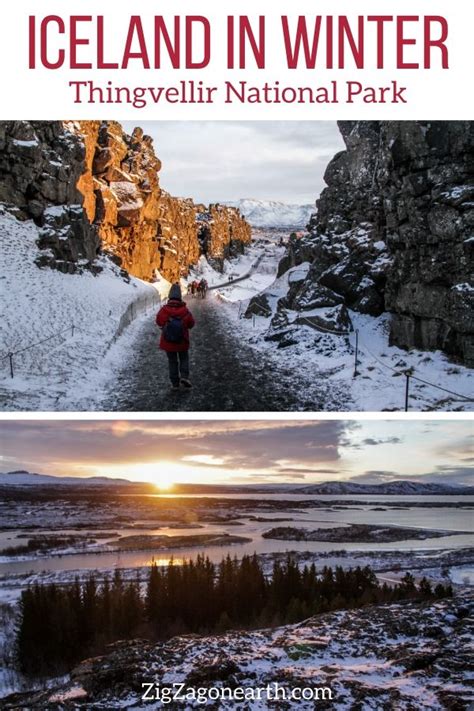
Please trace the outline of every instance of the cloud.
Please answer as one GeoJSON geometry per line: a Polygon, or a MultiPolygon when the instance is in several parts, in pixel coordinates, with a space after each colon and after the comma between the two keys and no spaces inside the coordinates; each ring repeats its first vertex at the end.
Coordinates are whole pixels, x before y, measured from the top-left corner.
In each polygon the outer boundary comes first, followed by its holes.
{"type": "Polygon", "coordinates": [[[2,429],[9,435],[4,438],[4,456],[8,456],[17,467],[35,468],[61,474],[69,473],[77,468],[92,467],[123,466],[125,472],[127,465],[168,461],[188,463],[196,466],[256,472],[273,470],[277,474],[283,468],[290,466],[302,469],[311,469],[318,463],[336,462],[340,459],[339,442],[346,428],[343,421],[329,421],[215,422],[106,421],[28,422],[2,422],[2,429]]]}
{"type": "MultiPolygon", "coordinates": [[[[350,481],[360,484],[375,484],[388,483],[403,478],[401,475],[396,472],[387,470],[369,470],[361,474],[357,475],[350,478],[350,481]]],[[[415,477],[411,477],[413,480],[415,477]]]]}
{"type": "MultiPolygon", "coordinates": [[[[343,142],[335,122],[315,121],[224,121],[174,122],[142,122],[143,130],[154,138],[155,149],[162,162],[161,185],[174,195],[193,197],[196,201],[209,202],[232,200],[247,197],[313,204],[325,185],[323,176],[328,163],[336,153],[343,148],[343,142]]],[[[122,122],[126,131],[131,132],[135,124],[131,122],[122,122]]]]}
{"type": "MultiPolygon", "coordinates": [[[[266,481],[271,482],[275,484],[281,484],[282,473],[278,472],[269,472],[267,473],[258,474],[252,477],[252,481],[264,482],[266,481]]],[[[289,483],[293,481],[305,481],[307,475],[303,473],[295,473],[297,472],[285,475],[285,483],[289,483]]]]}
{"type": "Polygon", "coordinates": [[[396,422],[371,421],[332,420],[109,420],[23,421],[7,420],[0,423],[2,450],[1,466],[5,470],[20,469],[55,474],[91,475],[97,473],[136,478],[143,476],[140,467],[173,465],[175,470],[202,480],[228,481],[231,477],[250,482],[265,476],[269,481],[314,481],[355,478],[360,482],[388,481],[403,478],[419,481],[470,483],[473,476],[468,438],[470,426],[462,421],[444,424],[426,434],[412,422],[396,422]]]}
{"type": "Polygon", "coordinates": [[[456,466],[450,466],[444,465],[437,467],[435,472],[423,475],[421,480],[426,482],[449,483],[461,484],[465,485],[474,486],[474,467],[456,466]]]}
{"type": "MultiPolygon", "coordinates": [[[[362,450],[366,447],[401,444],[404,440],[402,438],[394,436],[384,437],[366,437],[360,440],[355,439],[348,437],[340,444],[349,449],[362,450]]],[[[348,432],[357,431],[358,427],[353,427],[350,431],[348,427],[348,432]]]]}
{"type": "Polygon", "coordinates": [[[371,446],[375,446],[385,444],[398,444],[403,441],[398,437],[388,437],[386,438],[366,438],[362,441],[361,445],[371,446]]]}

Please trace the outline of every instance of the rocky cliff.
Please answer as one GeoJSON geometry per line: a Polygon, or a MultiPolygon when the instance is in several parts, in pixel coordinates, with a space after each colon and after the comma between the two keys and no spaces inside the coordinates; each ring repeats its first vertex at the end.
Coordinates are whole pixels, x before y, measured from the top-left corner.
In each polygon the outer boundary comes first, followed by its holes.
{"type": "Polygon", "coordinates": [[[0,122],[0,198],[19,219],[33,219],[41,227],[40,246],[44,251],[38,263],[71,272],[80,267],[99,268],[92,262],[102,249],[128,272],[144,280],[153,280],[157,269],[167,280],[174,281],[187,274],[190,266],[198,262],[200,254],[205,254],[219,267],[224,259],[239,251],[251,238],[251,228],[236,209],[215,205],[197,207],[192,200],[173,197],[161,188],[159,178],[161,163],[154,150],[153,141],[138,128],[129,136],[118,122],[83,121],[49,122],[0,122]]]}
{"type": "Polygon", "coordinates": [[[192,201],[174,198],[160,188],[158,175],[161,168],[161,162],[155,154],[152,140],[138,128],[130,135],[126,134],[118,122],[100,122],[82,121],[68,123],[68,128],[84,142],[87,157],[86,168],[78,183],[90,221],[97,226],[104,249],[115,256],[126,270],[139,278],[150,280],[158,269],[168,280],[175,280],[188,271],[189,265],[195,263],[200,255],[194,207],[192,201]]]}
{"type": "Polygon", "coordinates": [[[86,152],[86,170],[79,180],[78,186],[82,193],[89,218],[97,226],[104,248],[119,258],[122,266],[134,275],[144,279],[152,279],[156,269],[171,282],[187,274],[189,267],[197,262],[201,253],[206,254],[218,264],[243,244],[250,241],[250,227],[235,209],[212,205],[208,208],[195,206],[192,200],[173,197],[163,190],[159,183],[160,161],[155,154],[152,139],[137,128],[130,137],[118,122],[69,122],[68,127],[83,140],[86,152]],[[202,228],[204,223],[209,229],[204,236],[202,228]]]}
{"type": "Polygon", "coordinates": [[[38,262],[66,272],[75,272],[79,267],[99,268],[92,263],[100,250],[100,242],[97,230],[88,220],[81,193],[77,186],[86,167],[86,153],[83,141],[73,134],[60,122],[22,121],[0,121],[0,199],[19,220],[33,219],[39,227],[39,245],[44,251],[38,262]]]}
{"type": "Polygon", "coordinates": [[[239,210],[234,207],[228,207],[218,204],[211,204],[207,209],[203,206],[197,206],[198,235],[201,251],[218,270],[222,269],[224,260],[239,253],[243,252],[244,246],[251,241],[251,227],[241,215],[239,210]]]}
{"type": "Polygon", "coordinates": [[[474,122],[387,122],[339,122],[347,150],[336,155],[327,168],[325,178],[327,185],[317,204],[318,212],[310,220],[307,235],[300,239],[292,237],[288,253],[280,265],[280,274],[296,264],[309,261],[311,266],[305,278],[292,287],[280,311],[289,308],[300,310],[333,305],[340,302],[357,311],[374,315],[387,311],[392,312],[390,340],[394,345],[424,349],[440,349],[474,366],[473,272],[474,184],[474,122]]]}

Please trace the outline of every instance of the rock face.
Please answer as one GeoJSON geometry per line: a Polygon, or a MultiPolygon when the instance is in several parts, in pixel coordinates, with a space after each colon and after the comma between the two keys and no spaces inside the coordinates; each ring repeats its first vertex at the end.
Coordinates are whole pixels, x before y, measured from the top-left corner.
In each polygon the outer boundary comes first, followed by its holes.
{"type": "Polygon", "coordinates": [[[157,269],[167,280],[174,281],[187,274],[190,266],[197,262],[201,253],[206,254],[217,264],[251,239],[250,228],[236,209],[212,205],[208,208],[195,206],[192,200],[173,197],[161,188],[159,182],[160,161],[155,154],[152,139],[137,128],[130,137],[118,122],[101,122],[82,121],[68,123],[69,129],[83,140],[86,152],[86,170],[79,180],[78,186],[84,196],[84,203],[90,221],[97,225],[104,248],[113,254],[130,273],[145,280],[152,280],[157,269]],[[203,225],[210,228],[203,235],[203,225]]]}
{"type": "Polygon", "coordinates": [[[442,122],[423,124],[402,122],[394,127],[387,125],[385,131],[393,162],[385,193],[387,245],[394,256],[393,265],[388,274],[386,294],[386,308],[393,313],[391,332],[391,343],[404,347],[413,346],[424,349],[441,349],[462,359],[467,365],[474,366],[474,122],[442,122]]]}
{"type": "Polygon", "coordinates": [[[187,274],[191,265],[196,264],[202,253],[221,269],[224,259],[237,253],[251,240],[251,229],[237,208],[218,205],[196,206],[192,200],[173,197],[161,188],[159,182],[160,160],[155,154],[152,139],[138,127],[129,136],[118,122],[82,121],[52,122],[0,121],[0,200],[20,219],[33,219],[41,229],[39,245],[44,251],[38,262],[40,266],[51,266],[66,272],[76,271],[79,267],[100,268],[92,263],[102,249],[128,272],[144,280],[153,280],[157,270],[168,280],[174,281],[187,274]]]}
{"type": "Polygon", "coordinates": [[[127,271],[142,279],[151,280],[158,269],[168,280],[176,280],[187,271],[188,266],[198,260],[199,253],[194,210],[191,201],[173,198],[160,189],[158,174],[162,165],[154,152],[152,140],[137,128],[131,136],[125,133],[118,122],[100,122],[82,121],[68,123],[68,128],[83,141],[87,155],[86,168],[78,183],[78,187],[82,193],[89,220],[97,226],[104,250],[113,255],[127,271]]]}
{"type": "Polygon", "coordinates": [[[197,206],[198,236],[202,253],[207,256],[210,262],[216,268],[222,271],[224,259],[242,253],[245,245],[251,241],[251,227],[241,215],[239,209],[234,207],[228,207],[218,204],[211,204],[207,210],[204,206],[197,206]]]}
{"type": "Polygon", "coordinates": [[[85,170],[87,157],[83,142],[73,134],[60,122],[22,121],[2,121],[0,125],[0,199],[19,220],[33,219],[40,228],[39,246],[45,250],[39,261],[41,266],[47,265],[65,272],[74,272],[80,267],[95,268],[93,262],[100,249],[100,241],[95,227],[90,224],[77,184],[85,170]]]}
{"type": "Polygon", "coordinates": [[[347,150],[336,155],[327,168],[325,178],[328,185],[317,204],[318,212],[311,218],[306,236],[299,240],[294,236],[290,241],[289,251],[280,266],[280,274],[300,262],[311,261],[311,267],[304,282],[288,294],[288,307],[297,309],[316,300],[320,304],[322,295],[342,297],[344,304],[354,310],[376,316],[387,310],[392,313],[390,342],[398,346],[425,349],[440,349],[474,366],[473,268],[474,188],[474,122],[396,122],[339,122],[347,150]],[[321,286],[331,291],[321,293],[321,286]]]}

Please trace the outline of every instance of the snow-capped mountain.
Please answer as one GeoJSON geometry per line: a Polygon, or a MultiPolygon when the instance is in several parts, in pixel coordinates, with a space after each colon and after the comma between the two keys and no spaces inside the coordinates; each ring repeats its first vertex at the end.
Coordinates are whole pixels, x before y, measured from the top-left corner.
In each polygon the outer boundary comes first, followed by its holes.
{"type": "Polygon", "coordinates": [[[106,477],[92,477],[82,478],[66,476],[55,476],[42,474],[32,473],[22,470],[18,470],[12,472],[0,473],[0,486],[38,486],[51,485],[55,486],[72,485],[83,485],[85,484],[93,486],[130,485],[133,483],[125,479],[114,479],[106,477]]]}
{"type": "Polygon", "coordinates": [[[334,495],[358,494],[407,495],[423,495],[472,494],[474,491],[474,487],[462,486],[443,484],[414,482],[403,480],[389,482],[378,484],[359,484],[352,482],[328,482],[319,484],[309,485],[298,489],[298,494],[315,495],[327,494],[334,495]]]}
{"type": "Polygon", "coordinates": [[[289,204],[277,201],[267,201],[248,198],[225,203],[229,206],[238,207],[241,213],[251,225],[257,227],[294,228],[294,229],[306,227],[310,217],[315,211],[315,206],[311,204],[300,205],[296,204],[289,204]]]}
{"type": "MultiPolygon", "coordinates": [[[[402,480],[378,484],[360,484],[349,481],[342,481],[326,482],[304,486],[293,484],[270,485],[260,484],[243,485],[187,484],[177,484],[175,488],[177,493],[189,495],[195,493],[214,493],[218,494],[235,493],[254,493],[258,491],[276,493],[301,494],[314,496],[323,494],[336,495],[356,494],[419,495],[474,494],[474,486],[414,482],[402,480]]],[[[66,485],[107,486],[126,486],[146,487],[150,485],[146,482],[133,482],[128,479],[96,476],[92,477],[57,476],[33,473],[23,470],[19,470],[0,474],[0,486],[40,486],[47,485],[62,486],[66,485]]]]}

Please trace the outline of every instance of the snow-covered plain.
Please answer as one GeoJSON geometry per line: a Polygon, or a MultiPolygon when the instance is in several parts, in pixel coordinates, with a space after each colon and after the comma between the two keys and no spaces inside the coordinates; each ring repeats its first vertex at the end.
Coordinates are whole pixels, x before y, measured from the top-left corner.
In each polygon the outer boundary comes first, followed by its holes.
{"type": "MultiPolygon", "coordinates": [[[[148,497],[96,496],[96,487],[84,482],[80,498],[65,485],[61,493],[48,498],[48,486],[37,487],[26,496],[24,491],[15,499],[12,486],[9,498],[2,499],[0,515],[4,530],[0,531],[2,552],[0,578],[0,655],[4,670],[0,674],[0,695],[34,687],[46,688],[46,682],[26,679],[19,674],[14,661],[15,628],[18,615],[18,602],[22,589],[36,583],[70,584],[77,577],[84,581],[93,569],[100,580],[112,576],[115,567],[120,567],[126,580],[135,579],[138,572],[144,590],[152,556],[165,566],[173,554],[176,565],[184,557],[194,557],[199,549],[171,548],[164,550],[131,551],[133,558],[125,557],[123,551],[108,557],[105,548],[119,537],[134,535],[190,535],[188,512],[175,499],[148,497]],[[49,536],[76,535],[76,543],[65,542],[64,546],[46,555],[41,550],[25,555],[6,555],[4,548],[22,545],[37,534],[49,536]],[[88,539],[95,539],[96,543],[89,544],[88,539]]],[[[314,500],[310,507],[298,498],[298,510],[294,511],[294,500],[268,497],[230,500],[224,495],[222,500],[197,498],[192,505],[192,526],[199,528],[198,533],[217,530],[248,535],[269,529],[280,516],[311,528],[339,525],[355,520],[402,522],[407,515],[411,525],[418,527],[429,525],[426,515],[437,525],[442,516],[447,529],[449,519],[458,532],[463,528],[460,517],[469,516],[468,506],[453,510],[451,504],[428,511],[406,501],[406,507],[399,508],[403,498],[396,497],[391,510],[387,502],[382,509],[355,499],[349,507],[345,499],[328,501],[314,500]],[[239,529],[234,529],[235,521],[240,521],[239,529]]],[[[351,544],[338,543],[336,549],[316,550],[314,542],[292,554],[301,566],[314,562],[319,570],[325,565],[347,567],[370,565],[381,579],[394,583],[409,569],[418,582],[424,574],[433,582],[455,581],[456,594],[465,592],[472,581],[466,579],[472,569],[473,551],[466,538],[462,548],[456,549],[444,539],[438,539],[437,548],[427,549],[425,541],[418,540],[406,550],[399,541],[396,549],[374,548],[373,542],[366,550],[344,549],[351,544]]],[[[380,663],[378,638],[360,636],[356,645],[352,632],[347,635],[336,624],[331,633],[333,640],[345,640],[343,647],[328,645],[334,664],[341,653],[339,680],[341,692],[358,679],[357,664],[352,668],[353,651],[361,645],[371,653],[376,670],[380,663]]],[[[271,574],[273,560],[286,558],[288,550],[295,550],[296,542],[276,541],[276,551],[259,554],[266,573],[271,574]]],[[[272,654],[267,659],[265,649],[257,643],[255,655],[247,660],[258,675],[266,673],[271,666],[272,654]]],[[[240,641],[234,636],[228,649],[229,635],[213,638],[224,654],[236,652],[232,644],[240,641]]],[[[199,651],[197,661],[206,659],[207,638],[192,638],[199,651]]],[[[120,708],[113,691],[102,708],[120,708]]],[[[421,650],[426,638],[412,635],[413,650],[421,650]]],[[[249,633],[256,642],[264,635],[274,635],[275,629],[249,633]]],[[[389,674],[381,679],[382,687],[398,676],[389,674]]],[[[230,549],[220,548],[214,562],[219,561],[230,549]]],[[[278,629],[278,635],[290,633],[293,639],[292,627],[278,629]]],[[[242,549],[238,546],[229,553],[241,557],[242,549]]],[[[319,656],[315,655],[312,661],[314,669],[319,666],[319,656]]],[[[403,622],[394,610],[394,625],[403,622]]],[[[141,667],[147,658],[145,654],[137,660],[141,667]]],[[[285,668],[276,664],[275,673],[279,674],[285,668]]],[[[168,665],[166,673],[171,674],[175,665],[168,665]]],[[[258,550],[254,538],[250,551],[258,550]]],[[[193,660],[189,659],[190,669],[197,668],[193,660]]],[[[236,633],[244,635],[239,640],[245,645],[246,633],[236,633]]],[[[348,611],[345,619],[350,622],[352,613],[348,611]]],[[[214,642],[209,649],[215,654],[214,642]]],[[[305,637],[300,644],[307,646],[305,637]]],[[[204,548],[201,552],[214,554],[204,548]]]]}
{"type": "Polygon", "coordinates": [[[121,277],[119,269],[108,258],[100,257],[96,263],[103,269],[97,276],[87,270],[74,274],[64,274],[48,267],[40,268],[35,264],[35,259],[45,252],[37,248],[38,229],[32,221],[20,222],[0,208],[0,283],[2,294],[2,318],[0,322],[0,397],[2,410],[50,410],[93,409],[93,397],[96,387],[107,375],[107,364],[104,360],[104,355],[116,337],[134,317],[159,302],[157,289],[133,277],[128,283],[121,277]],[[11,378],[8,353],[28,349],[13,356],[14,377],[11,378]],[[52,339],[33,348],[28,347],[54,335],[52,339]]]}

